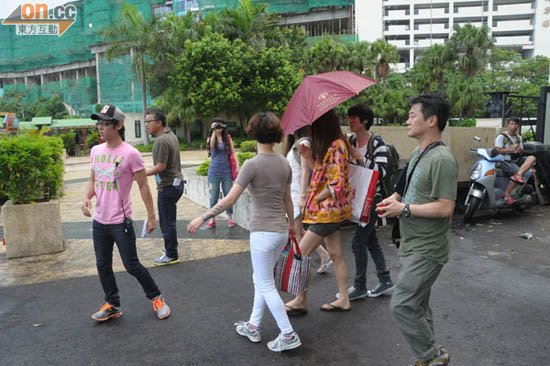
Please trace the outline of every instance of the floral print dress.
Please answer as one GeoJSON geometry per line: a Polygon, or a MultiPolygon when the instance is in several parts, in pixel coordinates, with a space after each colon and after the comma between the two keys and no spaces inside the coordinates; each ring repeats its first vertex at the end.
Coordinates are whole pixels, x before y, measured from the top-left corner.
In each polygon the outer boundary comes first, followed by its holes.
{"type": "Polygon", "coordinates": [[[337,223],[351,218],[352,211],[351,207],[352,191],[350,184],[350,170],[349,166],[350,158],[350,153],[349,144],[344,139],[337,139],[332,142],[323,159],[322,163],[316,161],[314,167],[312,176],[309,187],[308,197],[306,203],[303,222],[311,224],[316,223],[337,223]],[[315,197],[326,188],[330,188],[331,193],[328,198],[318,203],[316,202],[315,197]]]}

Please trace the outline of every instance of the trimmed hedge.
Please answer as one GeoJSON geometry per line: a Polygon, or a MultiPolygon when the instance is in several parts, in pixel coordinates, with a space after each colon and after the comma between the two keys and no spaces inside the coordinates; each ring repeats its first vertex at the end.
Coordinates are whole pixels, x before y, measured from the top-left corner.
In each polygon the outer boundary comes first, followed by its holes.
{"type": "Polygon", "coordinates": [[[0,170],[2,174],[0,181],[0,196],[6,196],[15,204],[23,204],[54,199],[60,197],[63,181],[64,164],[62,159],[63,145],[61,138],[44,136],[19,135],[0,139],[0,170]]]}
{"type": "Polygon", "coordinates": [[[200,164],[195,171],[199,176],[207,176],[210,162],[210,159],[207,159],[200,164]]]}
{"type": "Polygon", "coordinates": [[[242,166],[246,160],[253,158],[256,154],[253,152],[241,152],[243,151],[236,153],[239,166],[239,167],[243,167],[242,166]]]}
{"type": "Polygon", "coordinates": [[[256,148],[257,144],[256,141],[252,140],[245,140],[247,141],[242,141],[240,145],[240,151],[243,152],[256,152],[256,148]]]}

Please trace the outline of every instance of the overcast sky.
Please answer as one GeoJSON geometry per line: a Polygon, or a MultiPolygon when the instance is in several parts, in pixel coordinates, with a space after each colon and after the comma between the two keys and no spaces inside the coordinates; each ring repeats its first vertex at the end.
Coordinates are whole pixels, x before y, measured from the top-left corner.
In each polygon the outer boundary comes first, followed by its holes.
{"type": "Polygon", "coordinates": [[[10,15],[19,5],[26,3],[36,3],[47,4],[50,8],[57,5],[62,4],[69,2],[69,0],[1,0],[0,13],[0,19],[4,19],[10,15]]]}

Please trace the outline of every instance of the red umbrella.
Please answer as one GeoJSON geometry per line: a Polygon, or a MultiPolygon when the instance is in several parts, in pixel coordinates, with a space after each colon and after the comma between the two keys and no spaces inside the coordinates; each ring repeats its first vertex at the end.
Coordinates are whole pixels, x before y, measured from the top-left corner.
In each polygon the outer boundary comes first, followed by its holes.
{"type": "Polygon", "coordinates": [[[305,77],[291,99],[281,120],[282,125],[286,134],[289,134],[304,126],[311,124],[319,117],[336,106],[357,95],[363,90],[377,82],[372,79],[358,75],[348,71],[337,71],[333,72],[319,74],[305,77]]]}

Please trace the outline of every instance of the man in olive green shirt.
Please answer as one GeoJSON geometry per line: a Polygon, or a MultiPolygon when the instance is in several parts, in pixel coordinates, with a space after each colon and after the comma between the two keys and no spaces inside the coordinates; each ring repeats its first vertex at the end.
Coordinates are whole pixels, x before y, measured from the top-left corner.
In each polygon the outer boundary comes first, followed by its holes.
{"type": "Polygon", "coordinates": [[[147,175],[155,175],[158,190],[157,201],[159,213],[160,225],[164,240],[165,252],[158,258],[154,260],[154,265],[166,265],[179,263],[177,233],[176,229],[177,209],[177,203],[183,194],[184,184],[181,169],[179,143],[177,138],[166,125],[166,118],[163,112],[158,109],[150,109],[146,111],[145,121],[147,130],[151,135],[155,136],[155,140],[153,148],[153,161],[154,167],[145,169],[147,175]]]}
{"type": "Polygon", "coordinates": [[[401,240],[399,255],[401,268],[398,282],[394,290],[391,303],[391,310],[394,320],[416,357],[415,366],[447,366],[451,360],[448,352],[435,341],[432,314],[429,303],[431,288],[449,257],[449,248],[451,219],[454,211],[457,187],[458,164],[451,152],[441,141],[441,135],[446,125],[449,112],[449,105],[443,98],[433,95],[421,95],[411,100],[408,122],[408,136],[418,140],[418,146],[411,155],[406,171],[394,194],[381,202],[377,207],[377,211],[381,217],[399,217],[400,222],[401,240]]]}

